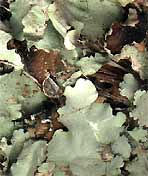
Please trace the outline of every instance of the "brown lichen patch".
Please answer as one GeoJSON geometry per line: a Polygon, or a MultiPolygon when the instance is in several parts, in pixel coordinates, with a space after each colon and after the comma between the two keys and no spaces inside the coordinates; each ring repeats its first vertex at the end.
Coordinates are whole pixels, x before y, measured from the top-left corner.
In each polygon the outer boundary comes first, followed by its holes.
{"type": "Polygon", "coordinates": [[[36,130],[35,134],[37,138],[40,137],[44,137],[48,132],[50,128],[50,124],[48,123],[38,123],[36,126],[36,130]]]}
{"type": "Polygon", "coordinates": [[[47,52],[41,49],[36,49],[31,52],[30,52],[29,56],[29,60],[26,62],[27,70],[31,76],[33,76],[41,85],[43,82],[49,74],[49,73],[54,76],[59,72],[64,70],[64,65],[62,61],[61,62],[61,57],[59,51],[55,51],[51,50],[52,51],[47,52]]]}
{"type": "Polygon", "coordinates": [[[65,128],[63,124],[62,123],[58,121],[59,116],[57,112],[53,112],[50,118],[45,113],[41,112],[42,113],[36,114],[34,116],[34,120],[35,126],[33,127],[28,127],[28,131],[30,135],[32,138],[36,138],[39,139],[37,138],[45,139],[49,141],[51,140],[56,130],[63,129],[65,128]],[[43,119],[43,115],[45,117],[46,115],[46,119],[43,119]]]}
{"type": "Polygon", "coordinates": [[[105,64],[98,72],[93,75],[90,76],[90,78],[96,87],[99,95],[97,100],[98,104],[100,102],[108,102],[114,105],[115,104],[123,104],[127,105],[128,103],[128,99],[120,94],[119,87],[120,82],[123,81],[123,77],[126,72],[123,70],[119,68],[112,66],[108,64],[105,64]]]}
{"type": "Polygon", "coordinates": [[[122,48],[126,45],[128,44],[132,44],[133,42],[140,43],[143,41],[146,36],[147,31],[148,29],[148,25],[147,10],[143,11],[141,11],[135,6],[128,5],[125,9],[127,12],[127,18],[125,22],[123,23],[113,23],[109,33],[107,34],[106,39],[106,48],[110,50],[112,54],[116,54],[120,53],[122,48]]]}
{"type": "Polygon", "coordinates": [[[56,112],[55,112],[53,113],[52,114],[52,126],[54,130],[63,129],[64,127],[64,125],[58,120],[59,116],[60,115],[56,112]]]}
{"type": "Polygon", "coordinates": [[[122,24],[118,23],[114,23],[112,26],[111,31],[112,29],[111,34],[107,35],[106,40],[107,44],[106,48],[110,50],[112,54],[116,54],[120,53],[122,48],[127,44],[130,44],[135,41],[137,42],[142,41],[144,37],[143,38],[141,33],[143,33],[137,28],[139,27],[127,26],[123,26],[122,24]]]}

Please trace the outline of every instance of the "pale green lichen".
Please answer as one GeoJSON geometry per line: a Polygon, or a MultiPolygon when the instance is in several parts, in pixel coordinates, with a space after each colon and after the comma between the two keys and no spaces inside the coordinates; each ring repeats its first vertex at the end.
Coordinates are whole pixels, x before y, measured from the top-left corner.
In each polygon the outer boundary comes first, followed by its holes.
{"type": "Polygon", "coordinates": [[[7,144],[7,140],[4,136],[0,141],[0,162],[3,167],[0,168],[0,174],[3,176],[5,172],[6,170],[7,172],[9,161],[9,154],[11,149],[11,145],[9,145],[7,144]]]}
{"type": "Polygon", "coordinates": [[[49,14],[49,18],[50,18],[55,28],[65,39],[66,40],[68,30],[71,29],[71,25],[75,30],[75,38],[74,40],[73,36],[69,38],[69,42],[70,41],[72,45],[75,45],[77,40],[78,39],[80,34],[81,34],[88,37],[87,38],[92,40],[96,40],[96,38],[102,38],[106,31],[113,21],[116,21],[122,18],[122,15],[120,5],[116,3],[109,0],[101,1],[92,0],[82,1],[73,1],[69,0],[65,1],[61,0],[57,0],[52,4],[50,5],[48,10],[49,14]]]}
{"type": "MultiPolygon", "coordinates": [[[[124,46],[120,54],[113,57],[106,54],[92,52],[89,44],[101,44],[112,23],[120,21],[123,15],[122,7],[134,1],[132,0],[88,0],[84,1],[76,0],[57,0],[53,1],[49,0],[40,1],[34,0],[16,0],[10,1],[10,10],[13,16],[10,18],[11,30],[11,34],[5,32],[0,30],[1,41],[0,56],[0,60],[14,66],[14,72],[0,76],[0,134],[0,161],[2,161],[0,169],[0,174],[15,176],[49,175],[58,176],[115,176],[124,175],[120,172],[127,170],[130,176],[147,176],[147,171],[148,159],[146,146],[148,137],[146,127],[148,126],[147,113],[147,100],[148,92],[139,90],[139,83],[136,79],[136,74],[132,72],[124,75],[123,82],[120,83],[120,89],[121,95],[125,96],[131,101],[131,107],[124,110],[129,112],[131,119],[121,112],[117,112],[108,104],[99,102],[98,91],[93,83],[89,79],[91,75],[96,73],[107,62],[109,67],[117,67],[127,72],[129,70],[115,62],[121,59],[129,59],[132,64],[132,69],[138,73],[143,80],[148,78],[148,63],[147,50],[139,51],[135,44],[124,46]],[[23,64],[19,55],[13,50],[7,50],[7,42],[13,37],[17,39],[27,41],[28,49],[33,45],[37,48],[47,50],[58,49],[64,62],[67,67],[72,65],[72,73],[69,72],[71,76],[65,81],[61,77],[56,80],[64,88],[65,104],[57,110],[59,117],[58,119],[69,131],[57,130],[50,142],[30,140],[30,134],[24,131],[24,122],[12,122],[19,120],[23,117],[25,122],[25,131],[27,128],[27,119],[29,115],[40,111],[43,104],[47,99],[32,78],[22,72],[23,64]],[[131,129],[129,124],[135,120],[139,122],[131,129]],[[117,60],[111,60],[110,57],[117,60]],[[46,150],[48,146],[48,154],[46,150]],[[135,155],[135,158],[130,157],[135,155]]],[[[61,97],[57,101],[61,103],[61,97]]],[[[53,109],[49,106],[48,110],[53,109]]]]}
{"type": "Polygon", "coordinates": [[[134,46],[126,45],[126,47],[125,45],[121,51],[121,54],[116,56],[116,59],[120,60],[121,59],[125,59],[129,58],[131,60],[132,64],[132,66],[133,70],[134,70],[139,73],[139,74],[142,80],[143,79],[148,79],[148,53],[146,49],[144,51],[140,51],[134,46]]]}
{"type": "Polygon", "coordinates": [[[11,24],[14,37],[21,40],[24,38],[24,34],[25,36],[30,38],[31,36],[34,37],[36,36],[37,38],[43,36],[46,25],[45,22],[48,21],[48,17],[46,11],[46,10],[48,6],[51,2],[47,0],[43,1],[25,0],[16,0],[15,2],[11,2],[10,5],[10,9],[12,13],[12,16],[10,20],[10,24],[11,24]],[[19,10],[23,8],[23,10],[19,10]],[[42,26],[39,25],[43,24],[42,25],[42,26]],[[41,8],[38,8],[39,7],[41,8]]]}
{"type": "Polygon", "coordinates": [[[148,171],[147,167],[148,169],[148,159],[147,152],[146,154],[142,154],[135,158],[134,161],[133,161],[126,166],[126,169],[129,171],[130,175],[131,176],[147,176],[148,171]]]}
{"type": "Polygon", "coordinates": [[[14,120],[21,117],[20,110],[25,112],[28,113],[34,112],[36,108],[41,105],[41,104],[46,98],[44,94],[41,91],[35,82],[27,76],[21,71],[15,71],[9,74],[6,74],[0,77],[0,83],[1,81],[0,88],[1,95],[0,98],[0,114],[2,114],[4,116],[8,117],[12,120],[14,120]]]}
{"type": "Polygon", "coordinates": [[[84,108],[88,106],[92,103],[97,99],[98,94],[95,87],[91,81],[82,79],[79,79],[76,83],[75,87],[73,89],[71,86],[67,86],[65,90],[64,94],[66,97],[67,98],[66,101],[67,106],[69,106],[70,107],[66,110],[69,110],[66,112],[73,110],[71,111],[75,111],[75,110],[84,108]],[[84,102],[84,97],[87,97],[87,100],[86,98],[84,102]]]}
{"type": "Polygon", "coordinates": [[[29,133],[27,132],[25,133],[23,129],[18,129],[20,130],[15,130],[13,133],[13,135],[11,139],[11,149],[9,155],[9,161],[12,165],[13,162],[16,162],[17,158],[21,152],[24,146],[24,143],[31,138],[29,133]]]}
{"type": "Polygon", "coordinates": [[[57,163],[64,163],[69,165],[73,173],[80,176],[87,175],[100,176],[104,174],[108,175],[112,167],[112,173],[119,173],[119,169],[122,165],[122,158],[121,163],[117,166],[115,165],[111,166],[115,160],[113,159],[111,163],[106,165],[102,160],[100,155],[97,151],[102,148],[101,145],[102,144],[106,145],[114,142],[118,139],[122,130],[121,126],[125,121],[125,116],[121,113],[117,114],[117,117],[113,116],[110,106],[106,104],[98,104],[94,103],[97,97],[97,94],[94,86],[89,80],[79,79],[76,83],[75,88],[69,87],[71,86],[66,87],[64,94],[66,97],[66,105],[58,110],[60,116],[59,120],[70,130],[68,132],[58,131],[55,134],[52,140],[48,145],[48,160],[53,161],[57,163]],[[57,146],[56,148],[53,146],[57,146]]]}
{"type": "Polygon", "coordinates": [[[126,5],[131,3],[135,1],[133,0],[114,0],[120,3],[121,5],[125,7],[126,5]]]}
{"type": "Polygon", "coordinates": [[[29,133],[24,133],[23,129],[18,130],[14,131],[13,136],[11,140],[11,144],[8,142],[6,138],[2,138],[0,142],[0,151],[2,151],[6,159],[4,161],[2,165],[6,166],[3,169],[3,174],[6,170],[7,172],[8,166],[9,168],[11,164],[12,166],[12,163],[16,162],[18,156],[21,152],[23,148],[25,141],[27,141],[30,137],[29,133]]]}
{"type": "Polygon", "coordinates": [[[10,5],[10,9],[12,14],[12,16],[10,20],[10,24],[11,24],[14,37],[16,37],[18,39],[22,39],[23,37],[23,32],[22,34],[23,27],[22,20],[28,12],[31,7],[30,3],[28,3],[33,1],[27,0],[24,3],[24,0],[16,0],[16,1],[11,3],[10,5]],[[23,7],[23,10],[20,11],[20,9],[22,9],[23,7]]]}
{"type": "Polygon", "coordinates": [[[133,117],[135,118],[133,119],[138,119],[138,122],[140,126],[146,126],[147,128],[148,124],[148,120],[147,116],[148,112],[147,104],[148,100],[148,93],[146,91],[142,91],[138,90],[135,94],[135,98],[134,96],[135,100],[134,103],[136,106],[132,111],[131,113],[130,111],[130,116],[133,117]]]}
{"type": "Polygon", "coordinates": [[[134,96],[134,93],[138,90],[139,86],[138,87],[138,82],[134,77],[133,75],[129,73],[130,74],[125,74],[123,80],[124,81],[120,83],[120,91],[121,95],[125,96],[130,100],[132,100],[134,96]]]}
{"type": "Polygon", "coordinates": [[[55,164],[51,162],[47,163],[46,162],[44,163],[38,168],[38,172],[43,174],[47,174],[52,172],[54,170],[55,166],[55,164]]]}
{"type": "Polygon", "coordinates": [[[134,128],[132,131],[128,131],[128,132],[132,138],[138,142],[146,142],[147,140],[148,133],[147,130],[140,128],[134,128]]]}
{"type": "Polygon", "coordinates": [[[56,49],[62,50],[60,49],[64,47],[63,43],[63,39],[59,34],[54,28],[51,22],[49,21],[48,20],[47,26],[42,37],[42,39],[38,40],[35,41],[31,40],[28,41],[28,45],[31,47],[33,45],[34,45],[38,48],[47,50],[56,49]]]}
{"type": "Polygon", "coordinates": [[[5,31],[0,30],[0,37],[1,35],[0,44],[0,60],[9,62],[9,64],[13,65],[15,68],[16,69],[18,70],[23,68],[23,65],[21,61],[21,57],[17,54],[16,55],[15,50],[8,50],[7,47],[7,43],[12,37],[9,33],[3,32],[5,31]]]}
{"type": "Polygon", "coordinates": [[[12,136],[13,131],[18,128],[17,124],[15,127],[15,125],[10,119],[5,117],[0,114],[0,139],[3,137],[8,137],[12,136]]]}
{"type": "Polygon", "coordinates": [[[101,55],[102,54],[96,53],[95,57],[92,56],[88,57],[84,57],[80,59],[80,60],[76,62],[76,66],[79,67],[83,74],[83,75],[88,76],[86,75],[91,75],[95,73],[101,68],[103,64],[107,63],[109,60],[109,58],[101,55]]]}
{"type": "Polygon", "coordinates": [[[30,141],[26,143],[25,144],[23,149],[17,160],[17,162],[12,165],[11,170],[11,175],[14,176],[21,176],[19,175],[26,176],[30,176],[34,175],[35,172],[38,166],[45,160],[46,156],[45,154],[46,150],[46,142],[44,141],[39,141],[33,142],[30,141]]]}
{"type": "Polygon", "coordinates": [[[24,35],[28,38],[39,39],[37,38],[41,39],[44,33],[46,27],[46,23],[47,19],[46,18],[45,13],[41,7],[39,6],[35,6],[31,8],[31,9],[24,18],[23,17],[22,23],[24,26],[24,30],[23,28],[24,35]]]}
{"type": "Polygon", "coordinates": [[[128,139],[124,136],[120,136],[122,137],[119,137],[117,141],[114,143],[113,143],[112,147],[112,151],[117,154],[120,154],[124,158],[128,159],[130,157],[131,151],[131,147],[129,143],[128,144],[128,139]]]}

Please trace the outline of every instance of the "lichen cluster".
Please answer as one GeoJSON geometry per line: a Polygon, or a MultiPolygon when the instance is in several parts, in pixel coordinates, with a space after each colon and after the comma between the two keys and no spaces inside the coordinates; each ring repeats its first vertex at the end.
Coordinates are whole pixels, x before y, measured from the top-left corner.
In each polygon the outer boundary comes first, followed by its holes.
{"type": "Polygon", "coordinates": [[[0,0],[0,175],[5,176],[147,176],[148,170],[148,93],[148,5],[146,0],[141,1],[135,0],[45,0],[17,0],[11,1],[0,0]]]}

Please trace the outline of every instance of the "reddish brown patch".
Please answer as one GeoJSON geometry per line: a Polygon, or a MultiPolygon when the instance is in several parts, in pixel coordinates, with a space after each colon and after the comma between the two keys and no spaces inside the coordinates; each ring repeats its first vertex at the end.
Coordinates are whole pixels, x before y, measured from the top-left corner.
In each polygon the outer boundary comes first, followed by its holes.
{"type": "Polygon", "coordinates": [[[147,20],[147,16],[144,14],[140,14],[137,12],[138,17],[137,18],[135,26],[130,26],[126,24],[116,23],[113,24],[111,30],[112,30],[110,35],[109,33],[106,38],[106,42],[107,44],[106,48],[110,50],[112,54],[116,54],[121,52],[121,50],[125,45],[130,44],[134,42],[135,42],[139,43],[143,41],[146,35],[147,27],[146,27],[148,22],[147,20]]]}
{"type": "Polygon", "coordinates": [[[48,133],[50,126],[50,124],[48,123],[41,123],[41,122],[37,124],[35,133],[36,137],[43,137],[48,133]]]}
{"type": "Polygon", "coordinates": [[[59,116],[60,115],[56,112],[52,114],[52,126],[54,130],[63,129],[64,127],[64,125],[60,122],[58,120],[59,116]]]}
{"type": "Polygon", "coordinates": [[[42,121],[42,116],[46,115],[45,114],[41,112],[41,113],[35,115],[35,121],[36,123],[34,128],[28,128],[28,131],[31,137],[36,138],[41,138],[45,139],[49,141],[52,139],[52,135],[53,136],[55,131],[60,129],[64,129],[64,125],[60,122],[59,123],[58,118],[59,116],[57,112],[53,112],[52,115],[52,116],[49,122],[48,123],[48,118],[47,120],[46,118],[47,122],[43,120],[42,121]]]}
{"type": "Polygon", "coordinates": [[[128,101],[126,97],[120,95],[119,86],[120,83],[123,79],[123,77],[125,73],[126,72],[121,69],[116,67],[114,67],[108,64],[105,64],[96,74],[92,75],[91,74],[92,79],[98,90],[98,94],[100,97],[104,97],[106,99],[100,100],[97,101],[103,101],[103,102],[107,100],[112,100],[112,102],[117,102],[125,104],[128,104],[128,101]]]}
{"type": "Polygon", "coordinates": [[[53,77],[57,73],[64,70],[64,65],[62,61],[61,62],[61,57],[59,52],[57,51],[53,51],[47,52],[41,49],[37,50],[34,50],[30,55],[28,63],[25,65],[27,65],[27,69],[30,74],[31,75],[36,79],[37,79],[40,84],[42,84],[45,79],[49,73],[53,75],[53,77]]]}
{"type": "Polygon", "coordinates": [[[120,24],[116,23],[117,24],[113,24],[112,28],[112,32],[110,36],[109,34],[107,37],[107,47],[110,51],[111,50],[112,53],[119,53],[121,50],[123,46],[122,42],[121,44],[123,36],[122,26],[120,24]]]}

